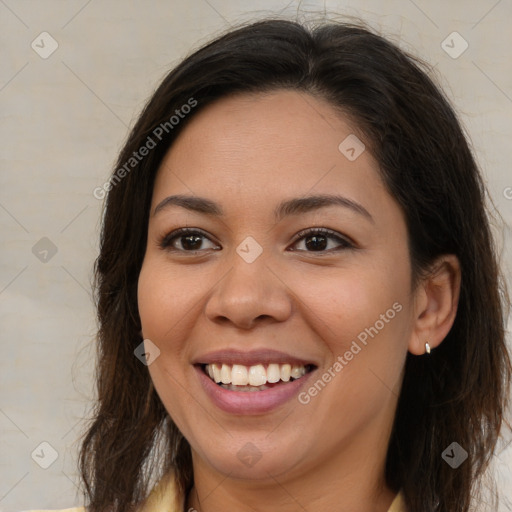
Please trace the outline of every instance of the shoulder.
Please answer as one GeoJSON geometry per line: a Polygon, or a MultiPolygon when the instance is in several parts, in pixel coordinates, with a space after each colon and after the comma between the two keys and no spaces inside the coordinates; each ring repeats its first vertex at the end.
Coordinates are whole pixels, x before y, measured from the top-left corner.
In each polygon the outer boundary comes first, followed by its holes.
{"type": "MultiPolygon", "coordinates": [[[[184,510],[185,505],[184,496],[179,491],[176,482],[174,471],[171,470],[155,485],[146,501],[141,508],[140,512],[179,512],[184,510]]],[[[26,512],[87,512],[86,507],[76,507],[72,508],[54,510],[42,509],[23,511],[26,512]]]]}

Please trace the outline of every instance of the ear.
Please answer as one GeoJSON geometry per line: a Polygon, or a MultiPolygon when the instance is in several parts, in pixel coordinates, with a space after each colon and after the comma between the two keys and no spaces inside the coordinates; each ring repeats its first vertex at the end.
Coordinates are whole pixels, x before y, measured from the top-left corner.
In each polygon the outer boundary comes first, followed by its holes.
{"type": "Polygon", "coordinates": [[[421,355],[426,351],[425,345],[427,341],[431,349],[438,347],[451,329],[456,316],[460,292],[461,273],[459,259],[454,255],[442,255],[435,261],[429,274],[419,283],[415,292],[414,303],[414,325],[408,348],[412,354],[421,355]]]}

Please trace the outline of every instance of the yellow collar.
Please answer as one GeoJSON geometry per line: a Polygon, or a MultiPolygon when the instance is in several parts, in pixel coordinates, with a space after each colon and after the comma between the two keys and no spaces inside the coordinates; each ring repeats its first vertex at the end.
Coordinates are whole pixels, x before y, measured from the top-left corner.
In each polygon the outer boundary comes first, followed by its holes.
{"type": "Polygon", "coordinates": [[[141,512],[183,512],[185,509],[185,496],[180,496],[174,476],[174,472],[172,471],[165,475],[153,489],[145,502],[141,512]]]}
{"type": "Polygon", "coordinates": [[[396,496],[391,505],[388,511],[389,512],[406,512],[405,503],[403,495],[400,491],[396,496]]]}
{"type": "MultiPolygon", "coordinates": [[[[183,512],[185,509],[185,496],[180,496],[177,489],[173,471],[168,474],[155,486],[143,507],[141,512],[183,512]]],[[[398,493],[389,508],[388,512],[406,512],[404,501],[402,493],[398,493]]]]}

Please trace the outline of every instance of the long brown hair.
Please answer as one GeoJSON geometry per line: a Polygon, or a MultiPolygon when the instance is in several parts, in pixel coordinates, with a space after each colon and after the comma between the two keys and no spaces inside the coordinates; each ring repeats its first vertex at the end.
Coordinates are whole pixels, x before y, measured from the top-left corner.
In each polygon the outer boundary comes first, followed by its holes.
{"type": "Polygon", "coordinates": [[[458,311],[453,327],[441,345],[428,358],[407,354],[404,379],[387,456],[386,479],[391,489],[403,491],[408,509],[415,512],[467,512],[493,454],[507,405],[512,366],[505,343],[504,310],[499,291],[503,288],[485,204],[485,187],[458,119],[440,88],[433,83],[427,65],[361,24],[327,22],[310,29],[299,23],[281,20],[265,20],[243,26],[224,34],[190,55],[168,74],[145,107],[121,151],[109,187],[102,227],[100,253],[95,265],[97,309],[99,318],[96,410],[81,447],[80,467],[90,512],[135,510],[147,495],[153,481],[173,467],[183,493],[191,488],[193,476],[189,445],[170,418],[155,391],[146,367],[134,356],[134,349],[142,342],[137,303],[137,283],[146,247],[148,218],[156,170],[177,135],[198,111],[221,97],[236,93],[289,89],[303,91],[329,101],[335,109],[349,117],[364,135],[368,147],[378,162],[388,190],[402,208],[407,224],[414,283],[440,254],[455,254],[461,263],[462,281],[458,311]],[[440,455],[455,440],[469,455],[458,469],[451,468],[440,455]],[[150,139],[152,148],[142,159],[130,160],[150,139]],[[169,121],[180,110],[179,120],[169,121]]]}

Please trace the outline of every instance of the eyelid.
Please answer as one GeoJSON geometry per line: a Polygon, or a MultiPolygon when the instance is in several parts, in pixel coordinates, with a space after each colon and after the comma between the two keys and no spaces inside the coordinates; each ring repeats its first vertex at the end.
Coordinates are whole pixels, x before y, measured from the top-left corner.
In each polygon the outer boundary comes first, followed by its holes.
{"type": "MultiPolygon", "coordinates": [[[[293,240],[292,245],[301,239],[309,235],[320,234],[329,238],[335,239],[345,244],[345,248],[356,248],[357,246],[356,242],[352,239],[346,235],[337,232],[328,228],[322,227],[312,227],[302,230],[296,234],[293,240]]],[[[321,253],[330,253],[334,251],[332,250],[328,251],[318,251],[321,253]]],[[[313,253],[316,251],[301,251],[304,252],[309,252],[313,253]]]]}
{"type": "MultiPolygon", "coordinates": [[[[322,227],[309,227],[298,232],[293,238],[291,245],[295,245],[299,241],[307,237],[320,234],[328,238],[335,239],[340,243],[341,247],[324,251],[309,251],[292,249],[292,251],[309,253],[314,254],[331,254],[338,251],[350,249],[354,249],[358,246],[351,238],[328,228],[322,227]]],[[[182,249],[177,249],[170,246],[173,239],[195,234],[200,235],[214,243],[218,243],[211,239],[211,236],[201,229],[192,227],[183,227],[174,230],[159,238],[158,242],[159,248],[177,253],[190,254],[200,253],[205,251],[200,249],[187,251],[182,249]]]]}
{"type": "Polygon", "coordinates": [[[171,243],[171,240],[189,235],[197,234],[209,240],[213,243],[218,243],[213,240],[211,236],[201,229],[192,227],[184,227],[173,230],[158,239],[158,246],[162,249],[175,252],[188,253],[192,254],[200,252],[204,252],[204,250],[187,251],[170,247],[171,243]]]}

